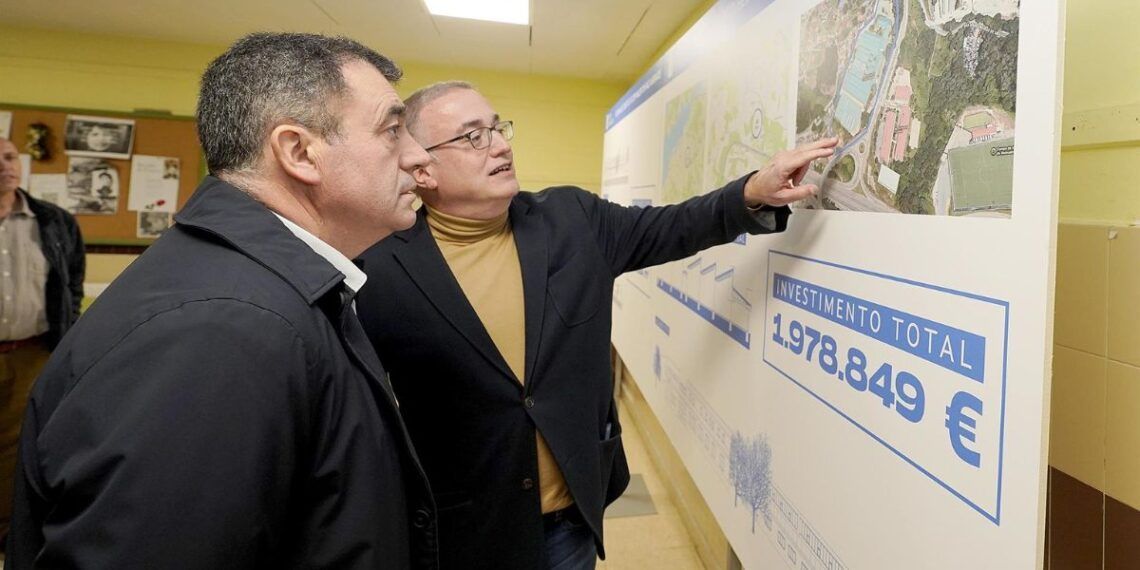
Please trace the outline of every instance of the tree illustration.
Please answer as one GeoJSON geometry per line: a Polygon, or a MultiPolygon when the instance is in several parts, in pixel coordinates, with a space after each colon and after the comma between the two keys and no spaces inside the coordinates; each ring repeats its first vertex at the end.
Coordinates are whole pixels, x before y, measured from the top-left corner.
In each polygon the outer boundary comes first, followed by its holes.
{"type": "Polygon", "coordinates": [[[729,465],[729,475],[734,488],[734,504],[738,504],[742,499],[752,510],[752,531],[754,534],[757,515],[761,513],[769,516],[769,506],[771,494],[771,462],[772,452],[765,434],[759,434],[753,437],[747,438],[735,431],[730,440],[729,465]]]}

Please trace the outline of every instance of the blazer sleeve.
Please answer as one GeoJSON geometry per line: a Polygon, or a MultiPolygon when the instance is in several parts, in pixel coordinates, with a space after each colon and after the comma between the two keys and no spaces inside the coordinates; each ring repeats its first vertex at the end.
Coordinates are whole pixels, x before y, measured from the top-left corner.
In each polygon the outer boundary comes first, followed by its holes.
{"type": "Polygon", "coordinates": [[[613,277],[629,271],[683,258],[710,247],[731,241],[741,234],[765,234],[785,231],[791,208],[764,206],[756,209],[746,208],[743,191],[751,172],[719,189],[674,205],[651,207],[625,207],[605,201],[593,194],[583,191],[577,193],[578,200],[592,227],[599,247],[608,262],[613,277]]]}
{"type": "Polygon", "coordinates": [[[41,521],[26,521],[28,528],[13,528],[12,534],[22,538],[9,546],[9,568],[174,568],[193,569],[273,567],[273,553],[289,546],[283,521],[289,520],[290,497],[304,464],[299,459],[307,436],[306,355],[300,336],[279,316],[248,304],[226,300],[192,302],[154,317],[132,331],[87,371],[81,371],[69,393],[43,399],[62,402],[53,410],[40,409],[34,393],[24,428],[35,434],[23,440],[21,486],[16,495],[37,504],[41,521]]]}

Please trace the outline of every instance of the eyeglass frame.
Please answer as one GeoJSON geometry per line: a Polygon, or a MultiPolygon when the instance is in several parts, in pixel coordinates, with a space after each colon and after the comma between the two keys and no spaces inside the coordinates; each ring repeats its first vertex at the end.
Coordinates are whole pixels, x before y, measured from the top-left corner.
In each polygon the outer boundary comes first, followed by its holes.
{"type": "Polygon", "coordinates": [[[507,141],[513,139],[513,120],[497,121],[494,125],[475,128],[453,138],[431,146],[424,149],[427,153],[443,146],[466,138],[474,150],[482,150],[490,147],[493,142],[493,132],[497,132],[507,141]],[[476,147],[474,142],[471,138],[473,134],[483,130],[488,130],[488,142],[486,147],[476,147]],[[512,136],[508,137],[503,133],[503,129],[510,127],[512,136]]]}

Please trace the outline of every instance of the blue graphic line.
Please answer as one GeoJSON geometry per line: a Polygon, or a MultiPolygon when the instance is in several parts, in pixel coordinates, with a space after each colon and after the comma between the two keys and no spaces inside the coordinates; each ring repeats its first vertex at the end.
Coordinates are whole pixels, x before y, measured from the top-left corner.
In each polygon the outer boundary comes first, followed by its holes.
{"type": "Polygon", "coordinates": [[[1008,302],[948,288],[835,263],[769,249],[769,268],[774,254],[898,282],[993,304],[1003,308],[1005,313],[1005,323],[1002,372],[1001,409],[999,441],[998,470],[996,485],[996,493],[997,505],[994,513],[990,513],[897,449],[778,367],[767,358],[767,350],[770,343],[764,343],[762,360],[783,376],[873,439],[895,454],[973,509],[998,526],[1001,524],[1001,503],[1003,480],[1005,423],[1008,352],[1009,318],[1010,306],[1008,302]]]}
{"type": "Polygon", "coordinates": [[[1002,385],[1001,408],[999,450],[998,479],[997,507],[996,516],[998,521],[1000,521],[1001,511],[1001,505],[1003,472],[1004,464],[1001,460],[1004,456],[1004,433],[1006,414],[1006,391],[1007,385],[1005,381],[1008,362],[1008,351],[1009,345],[1008,341],[1010,312],[1007,307],[1005,314],[1005,330],[1003,350],[1003,356],[1002,373],[1003,381],[1002,385]]]}
{"type": "Polygon", "coordinates": [[[979,335],[880,304],[868,301],[811,283],[775,273],[772,293],[773,297],[871,338],[984,384],[985,351],[986,339],[979,335]]]}
{"type": "Polygon", "coordinates": [[[901,283],[918,286],[937,291],[994,304],[1008,309],[1010,306],[1009,302],[998,299],[922,282],[840,264],[775,250],[769,250],[770,256],[774,254],[815,263],[827,266],[850,271],[866,275],[882,278],[901,283]]]}
{"type": "MultiPolygon", "coordinates": [[[[798,381],[771,362],[765,356],[763,360],[776,371],[801,388],[813,397],[885,447],[955,496],[989,520],[1000,527],[1000,518],[996,515],[990,513],[963,495],[948,484],[868,429],[827,401],[806,386],[798,381]]],[[[1000,477],[999,479],[999,497],[1000,495],[1000,477]]]]}
{"type": "Polygon", "coordinates": [[[657,284],[659,289],[680,302],[722,332],[746,348],[750,348],[750,333],[723,316],[661,279],[657,279],[657,284]]]}

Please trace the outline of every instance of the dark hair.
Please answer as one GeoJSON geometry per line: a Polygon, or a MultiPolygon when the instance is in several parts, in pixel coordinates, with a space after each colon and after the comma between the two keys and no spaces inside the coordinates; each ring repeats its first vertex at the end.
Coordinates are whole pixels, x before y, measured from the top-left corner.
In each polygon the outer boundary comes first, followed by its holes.
{"type": "Polygon", "coordinates": [[[475,86],[468,82],[456,80],[438,82],[418,89],[405,99],[405,118],[408,131],[415,135],[423,108],[433,101],[453,91],[462,89],[471,90],[476,90],[475,86]]]}
{"type": "Polygon", "coordinates": [[[202,77],[197,109],[198,134],[210,172],[214,175],[244,170],[255,166],[265,139],[272,128],[285,121],[295,122],[326,138],[338,136],[339,120],[336,110],[340,99],[348,92],[341,69],[344,64],[357,60],[370,64],[393,84],[401,78],[402,72],[393,61],[349,38],[297,33],[254,33],[240,39],[209,65],[202,77]]]}

